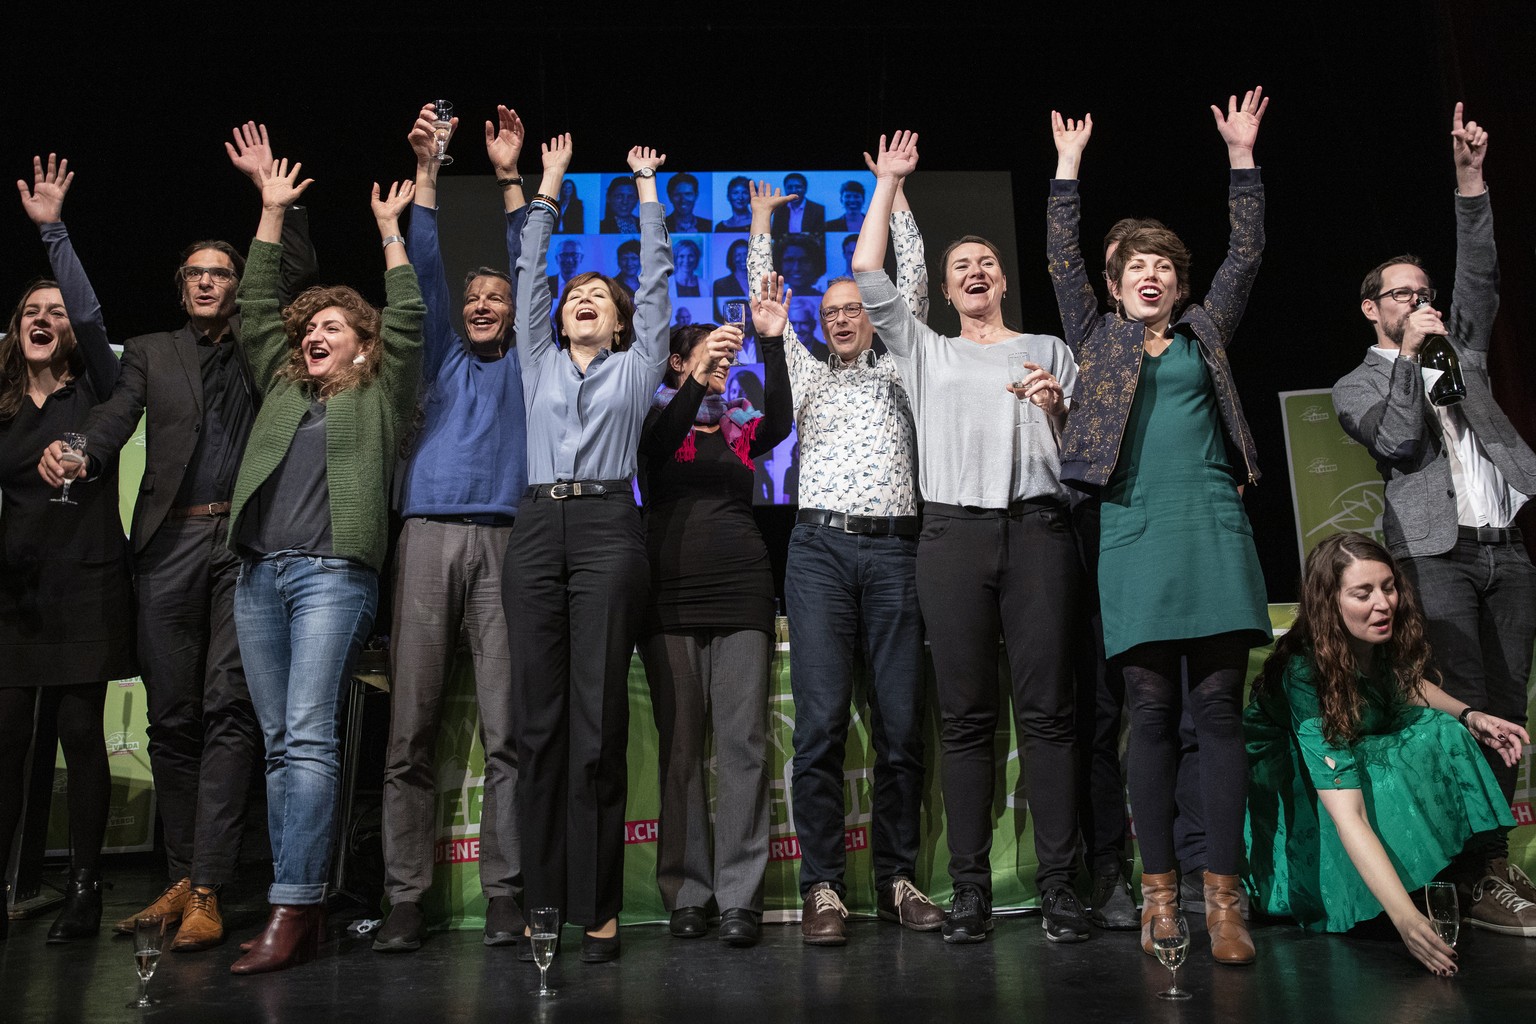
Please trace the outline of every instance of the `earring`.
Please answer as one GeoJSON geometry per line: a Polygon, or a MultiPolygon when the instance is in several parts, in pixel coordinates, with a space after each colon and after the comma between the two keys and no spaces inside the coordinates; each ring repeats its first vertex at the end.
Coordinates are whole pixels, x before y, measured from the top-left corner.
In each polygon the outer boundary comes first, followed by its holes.
{"type": "Polygon", "coordinates": [[[355,365],[362,366],[366,361],[366,356],[360,352],[354,358],[352,362],[355,365]]]}

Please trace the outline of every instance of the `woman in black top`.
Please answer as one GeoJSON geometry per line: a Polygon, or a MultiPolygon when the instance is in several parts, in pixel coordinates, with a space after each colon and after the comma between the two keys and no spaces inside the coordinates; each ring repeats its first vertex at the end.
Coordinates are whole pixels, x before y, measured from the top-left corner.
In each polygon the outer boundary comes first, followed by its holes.
{"type": "Polygon", "coordinates": [[[774,624],[774,587],[768,553],[752,515],[754,463],[788,436],[792,422],[790,386],[781,337],[786,320],[782,280],[773,289],[767,280],[753,311],[768,376],[764,410],[723,399],[731,355],[741,347],[742,331],[732,326],[691,325],[673,331],[667,377],[643,426],[638,454],[655,600],[641,645],[659,734],[661,802],[656,873],[674,936],[695,937],[705,933],[707,906],[713,900],[721,910],[720,940],[745,947],[757,942],[768,841],[766,726],[768,671],[774,624]],[[707,761],[710,723],[714,724],[717,783],[713,843],[708,830],[707,761]]]}

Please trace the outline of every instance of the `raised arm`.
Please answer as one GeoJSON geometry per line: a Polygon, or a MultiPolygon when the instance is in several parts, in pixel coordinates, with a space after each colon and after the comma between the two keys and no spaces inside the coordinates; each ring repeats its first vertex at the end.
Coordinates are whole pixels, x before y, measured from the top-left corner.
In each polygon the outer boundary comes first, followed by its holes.
{"type": "Polygon", "coordinates": [[[1461,343],[1477,358],[1486,359],[1499,302],[1498,291],[1499,275],[1489,197],[1482,172],[1489,134],[1475,121],[1463,121],[1463,104],[1458,102],[1455,107],[1451,132],[1457,183],[1456,209],[1457,243],[1454,285],[1446,333],[1449,338],[1461,343]]]}
{"type": "Polygon", "coordinates": [[[525,136],[524,126],[516,112],[504,105],[497,105],[497,122],[486,121],[484,126],[486,150],[503,196],[504,212],[511,214],[524,206],[526,202],[518,167],[518,163],[525,136]]]}
{"type": "Polygon", "coordinates": [[[436,202],[436,181],[439,164],[435,159],[436,149],[434,129],[435,113],[431,103],[422,107],[407,137],[416,165],[414,198],[407,229],[406,244],[407,258],[416,270],[420,291],[426,306],[426,315],[423,327],[423,354],[422,377],[427,382],[435,381],[444,360],[459,342],[452,319],[453,301],[441,255],[436,202]]]}
{"type": "MultiPolygon", "coordinates": [[[[897,183],[890,220],[890,230],[897,266],[896,287],[913,316],[926,325],[930,306],[924,241],[905,193],[905,178],[900,178],[897,183]]],[[[870,172],[878,175],[876,163],[866,152],[863,157],[870,172]]]]}
{"type": "MultiPolygon", "coordinates": [[[[279,291],[280,301],[286,306],[318,275],[318,258],[310,235],[307,211],[302,205],[294,204],[285,211],[281,240],[283,248],[279,291]]],[[[225,147],[232,165],[261,189],[261,170],[270,166],[273,160],[268,131],[264,124],[249,121],[232,129],[232,142],[226,142],[225,147]]]]}
{"type": "Polygon", "coordinates": [[[1259,266],[1264,245],[1264,190],[1252,155],[1261,120],[1269,101],[1259,86],[1247,92],[1240,103],[1234,95],[1230,97],[1226,115],[1216,105],[1211,107],[1218,131],[1227,147],[1230,167],[1229,204],[1229,252],[1218,270],[1203,304],[1220,332],[1220,338],[1204,340],[1221,347],[1228,344],[1242,316],[1259,266]]]}
{"type": "Polygon", "coordinates": [[[300,164],[289,165],[286,159],[258,169],[256,180],[261,192],[261,215],[238,292],[242,315],[242,325],[239,340],[247,355],[254,379],[263,390],[270,388],[288,356],[288,338],[282,322],[279,290],[281,259],[280,237],[285,212],[312,183],[312,179],[299,180],[300,164]]]}
{"type": "Polygon", "coordinates": [[[901,130],[893,135],[888,146],[886,136],[881,135],[876,156],[865,155],[866,162],[875,166],[877,182],[856,244],[851,263],[854,272],[883,271],[890,228],[889,221],[893,209],[895,194],[902,179],[915,170],[918,158],[916,133],[901,130]]]}
{"type": "Polygon", "coordinates": [[[652,387],[660,381],[669,351],[671,305],[667,286],[673,267],[670,241],[665,224],[665,216],[659,201],[654,173],[664,164],[666,157],[652,148],[637,146],[628,151],[627,160],[632,172],[650,169],[650,174],[637,174],[635,180],[640,203],[639,209],[641,234],[641,278],[635,294],[635,315],[633,353],[643,364],[652,387]]]}
{"type": "Polygon", "coordinates": [[[1073,351],[1090,336],[1102,317],[1097,296],[1090,281],[1080,244],[1080,198],[1077,179],[1083,152],[1091,136],[1093,125],[1091,113],[1079,120],[1066,118],[1054,109],[1051,113],[1052,136],[1058,155],[1055,177],[1051,182],[1047,211],[1047,263],[1063,326],[1064,340],[1073,351]]]}
{"type": "Polygon", "coordinates": [[[515,275],[516,303],[514,324],[522,363],[525,391],[536,383],[538,373],[530,371],[534,365],[557,354],[551,311],[552,300],[543,270],[551,234],[559,216],[558,194],[572,155],[571,136],[567,133],[555,137],[541,146],[542,177],[540,186],[524,222],[515,275]]]}
{"type": "Polygon", "coordinates": [[[425,311],[416,274],[408,259],[404,240],[399,233],[399,218],[412,201],[415,186],[409,180],[392,183],[387,193],[376,183],[372,184],[371,209],[380,234],[385,257],[386,306],[381,314],[380,342],[382,351],[378,384],[390,393],[397,416],[405,418],[415,403],[422,356],[422,331],[425,311]]]}
{"type": "MultiPolygon", "coordinates": [[[[768,282],[780,277],[773,272],[771,225],[774,210],[790,201],[792,196],[782,194],[778,188],[771,188],[764,182],[749,182],[752,219],[749,231],[748,270],[749,289],[752,299],[756,300],[768,282]]],[[[828,372],[827,367],[807,350],[786,315],[783,332],[787,370],[794,395],[802,394],[805,383],[817,372],[828,372]]],[[[758,335],[764,334],[759,326],[758,335]]]]}
{"type": "MultiPolygon", "coordinates": [[[[784,333],[788,323],[787,310],[793,291],[785,286],[783,276],[765,275],[752,299],[752,318],[759,340],[759,352],[765,367],[764,396],[764,417],[750,445],[750,454],[754,457],[771,450],[788,437],[793,427],[793,392],[786,357],[784,333]]],[[[794,344],[793,348],[805,353],[801,345],[794,344]]]]}

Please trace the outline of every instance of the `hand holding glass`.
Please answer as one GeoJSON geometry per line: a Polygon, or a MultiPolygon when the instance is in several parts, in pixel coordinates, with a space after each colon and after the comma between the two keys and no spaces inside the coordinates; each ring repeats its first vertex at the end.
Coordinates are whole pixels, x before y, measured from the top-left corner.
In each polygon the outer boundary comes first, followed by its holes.
{"type": "Polygon", "coordinates": [[[534,960],[540,971],[540,986],[534,994],[542,997],[555,995],[557,991],[547,986],[547,970],[552,962],[558,943],[560,928],[560,915],[558,910],[553,908],[539,908],[531,911],[529,916],[530,928],[530,941],[534,960]]]}
{"type": "MultiPolygon", "coordinates": [[[[1030,353],[1025,350],[1008,353],[1008,382],[1010,387],[1022,388],[1027,378],[1034,372],[1026,364],[1033,362],[1030,353]]],[[[1014,392],[1018,408],[1014,424],[1018,426],[1034,421],[1039,414],[1032,399],[1025,397],[1020,392],[1014,392]]]]}
{"type": "Polygon", "coordinates": [[[137,1002],[128,1004],[129,1008],[147,1008],[154,1004],[147,995],[148,984],[154,973],[164,944],[165,920],[163,916],[137,918],[134,922],[134,948],[135,960],[140,983],[140,993],[137,1002]]]}
{"type": "Polygon", "coordinates": [[[447,154],[446,149],[452,133],[453,104],[446,100],[440,99],[433,102],[435,119],[434,128],[437,151],[434,158],[440,165],[446,166],[453,162],[453,157],[447,154]]]}
{"type": "Polygon", "coordinates": [[[1432,882],[1425,886],[1425,905],[1427,915],[1436,933],[1446,944],[1454,949],[1459,938],[1459,906],[1457,892],[1453,883],[1445,882],[1432,882]]]}
{"type": "Polygon", "coordinates": [[[1177,988],[1176,973],[1186,959],[1190,938],[1187,920],[1180,914],[1176,913],[1170,916],[1160,915],[1152,920],[1152,935],[1153,949],[1158,959],[1170,972],[1170,989],[1156,993],[1159,998],[1170,1000],[1182,1000],[1191,998],[1189,992],[1177,988]]]}
{"type": "MultiPolygon", "coordinates": [[[[741,330],[745,337],[746,322],[749,305],[745,300],[731,300],[724,303],[725,322],[729,325],[734,326],[741,330]]],[[[740,362],[740,349],[732,354],[731,364],[737,366],[740,362]]]]}
{"type": "MultiPolygon", "coordinates": [[[[64,448],[59,457],[60,463],[80,465],[83,469],[85,461],[84,452],[87,442],[85,435],[71,432],[63,434],[61,438],[64,448]]],[[[68,497],[73,477],[68,477],[63,480],[61,496],[49,499],[53,503],[76,505],[79,504],[68,497]]]]}

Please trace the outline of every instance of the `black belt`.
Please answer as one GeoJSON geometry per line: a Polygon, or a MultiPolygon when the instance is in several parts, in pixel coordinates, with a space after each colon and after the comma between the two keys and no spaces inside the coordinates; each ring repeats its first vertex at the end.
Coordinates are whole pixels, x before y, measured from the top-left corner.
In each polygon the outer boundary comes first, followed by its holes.
{"type": "Polygon", "coordinates": [[[801,509],[796,516],[796,524],[827,527],[852,534],[881,536],[916,537],[920,530],[920,520],[918,516],[873,517],[852,515],[819,509],[801,509]]]}
{"type": "Polygon", "coordinates": [[[1458,526],[1458,539],[1473,541],[1482,544],[1504,544],[1521,542],[1522,536],[1520,529],[1515,527],[1501,528],[1482,526],[1475,527],[1469,526],[1458,526]]]}
{"type": "Polygon", "coordinates": [[[1047,499],[1023,499],[1013,501],[1005,508],[953,505],[927,501],[923,506],[924,511],[965,518],[1004,518],[1051,510],[1066,511],[1066,505],[1059,501],[1047,499]]]}
{"type": "Polygon", "coordinates": [[[472,525],[496,527],[509,527],[515,525],[515,517],[506,515],[490,513],[490,514],[458,515],[424,515],[416,517],[429,522],[457,525],[472,525]]]}
{"type": "Polygon", "coordinates": [[[628,478],[612,480],[595,480],[565,481],[552,484],[541,484],[529,486],[524,496],[530,498],[551,498],[557,500],[586,497],[599,497],[611,494],[624,494],[632,497],[632,485],[628,478]]]}

